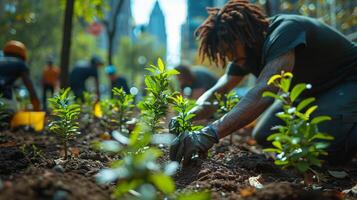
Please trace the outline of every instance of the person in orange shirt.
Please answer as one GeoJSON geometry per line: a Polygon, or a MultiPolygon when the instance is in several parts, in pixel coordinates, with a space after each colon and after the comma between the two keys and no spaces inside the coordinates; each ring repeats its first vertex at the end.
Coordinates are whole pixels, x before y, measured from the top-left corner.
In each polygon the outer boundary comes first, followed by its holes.
{"type": "Polygon", "coordinates": [[[59,78],[60,72],[59,68],[53,65],[53,59],[51,58],[49,58],[45,67],[43,71],[42,81],[43,93],[43,107],[45,111],[47,108],[47,103],[46,105],[47,97],[47,92],[50,91],[52,97],[54,93],[54,90],[58,88],[59,78]]]}

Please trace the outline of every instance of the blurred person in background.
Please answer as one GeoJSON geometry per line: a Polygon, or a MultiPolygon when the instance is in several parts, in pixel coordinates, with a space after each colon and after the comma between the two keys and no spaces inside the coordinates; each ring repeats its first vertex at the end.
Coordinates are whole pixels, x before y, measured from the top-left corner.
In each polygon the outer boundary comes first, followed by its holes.
{"type": "Polygon", "coordinates": [[[53,64],[54,62],[52,57],[49,57],[47,61],[47,63],[44,69],[43,68],[42,78],[43,98],[43,109],[46,110],[47,108],[47,93],[50,92],[50,97],[52,97],[56,88],[57,90],[59,86],[59,83],[60,69],[53,64]]]}
{"type": "MultiPolygon", "coordinates": [[[[116,67],[112,65],[110,65],[105,68],[106,73],[108,76],[111,82],[111,90],[110,90],[111,92],[113,88],[116,87],[120,89],[121,87],[125,92],[126,94],[130,94],[130,91],[127,82],[126,78],[122,76],[118,75],[117,75],[116,71],[116,67]]],[[[112,95],[112,92],[111,93],[112,95]]]]}
{"type": "Polygon", "coordinates": [[[317,111],[314,112],[312,117],[323,115],[331,116],[332,120],[326,123],[319,124],[319,131],[330,134],[335,138],[327,149],[328,155],[325,159],[331,164],[343,164],[351,160],[357,151],[357,45],[349,40],[341,33],[316,19],[302,16],[281,14],[268,19],[259,7],[246,0],[230,0],[221,8],[208,8],[209,16],[195,32],[200,42],[199,52],[202,58],[207,58],[219,66],[225,67],[226,62],[230,61],[225,74],[218,80],[217,84],[207,91],[198,99],[196,107],[189,112],[195,114],[195,120],[206,118],[215,113],[211,106],[206,106],[213,99],[216,92],[223,94],[233,89],[248,74],[252,74],[257,77],[256,84],[240,101],[232,110],[222,117],[200,130],[182,134],[175,138],[170,148],[170,159],[188,164],[194,155],[205,153],[222,138],[244,127],[259,117],[258,122],[252,133],[257,143],[265,147],[271,146],[271,142],[267,141],[267,137],[275,132],[270,128],[284,123],[274,115],[282,110],[282,103],[266,97],[262,97],[263,92],[268,91],[277,93],[278,89],[272,86],[267,85],[267,81],[274,75],[283,72],[290,72],[294,74],[292,86],[298,83],[308,83],[313,86],[309,91],[305,92],[303,98],[310,96],[316,97],[317,111]]]}
{"type": "Polygon", "coordinates": [[[104,63],[102,59],[98,56],[93,55],[95,56],[92,56],[89,62],[82,60],[77,62],[70,74],[69,80],[70,86],[77,100],[78,98],[82,100],[83,100],[83,93],[84,91],[88,91],[86,87],[86,80],[91,77],[94,78],[95,82],[95,87],[97,100],[98,102],[100,98],[99,81],[98,72],[98,68],[104,65],[104,63]]]}
{"type": "Polygon", "coordinates": [[[29,73],[29,69],[25,62],[27,58],[27,51],[26,47],[22,42],[11,40],[5,44],[3,50],[4,56],[0,58],[0,94],[2,99],[8,107],[10,116],[9,121],[16,110],[17,107],[13,97],[13,93],[14,85],[16,80],[21,79],[29,93],[31,103],[34,111],[40,111],[40,102],[36,93],[32,82],[29,73]]]}
{"type": "Polygon", "coordinates": [[[214,86],[217,81],[217,79],[214,74],[207,69],[203,67],[197,67],[192,69],[191,70],[189,66],[184,65],[180,65],[175,67],[175,69],[181,73],[177,75],[177,79],[178,79],[181,90],[181,91],[184,95],[185,96],[193,99],[197,99],[205,92],[209,89],[214,86]]]}

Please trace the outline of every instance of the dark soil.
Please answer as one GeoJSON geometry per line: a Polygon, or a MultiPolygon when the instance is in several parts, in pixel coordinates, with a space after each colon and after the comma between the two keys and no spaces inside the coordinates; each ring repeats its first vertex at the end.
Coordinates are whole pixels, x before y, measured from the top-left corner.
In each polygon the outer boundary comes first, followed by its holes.
{"type": "MultiPolygon", "coordinates": [[[[0,132],[0,200],[27,199],[31,200],[44,199],[58,200],[79,199],[88,199],[92,200],[111,199],[112,186],[100,186],[95,181],[95,174],[115,158],[96,151],[90,146],[93,141],[106,138],[102,135],[103,131],[97,123],[92,123],[87,126],[83,126],[82,133],[70,142],[70,158],[65,161],[61,159],[64,153],[61,144],[61,140],[46,132],[42,133],[37,133],[21,130],[0,132]]],[[[320,184],[315,180],[312,186],[306,187],[302,184],[303,180],[302,176],[293,170],[282,170],[273,164],[273,160],[261,152],[261,148],[250,137],[251,130],[246,130],[235,134],[231,141],[229,137],[224,139],[209,152],[207,158],[202,158],[189,166],[183,166],[174,177],[178,190],[207,190],[211,191],[213,199],[238,199],[261,200],[349,199],[357,199],[352,190],[346,195],[341,191],[349,189],[356,185],[357,177],[357,161],[353,161],[350,165],[342,168],[334,168],[334,170],[343,170],[348,173],[348,177],[341,179],[335,178],[328,174],[325,169],[319,170],[320,184]],[[249,180],[254,179],[262,186],[252,184],[249,180]]],[[[159,162],[164,162],[168,161],[167,149],[163,149],[166,155],[159,162]]]]}

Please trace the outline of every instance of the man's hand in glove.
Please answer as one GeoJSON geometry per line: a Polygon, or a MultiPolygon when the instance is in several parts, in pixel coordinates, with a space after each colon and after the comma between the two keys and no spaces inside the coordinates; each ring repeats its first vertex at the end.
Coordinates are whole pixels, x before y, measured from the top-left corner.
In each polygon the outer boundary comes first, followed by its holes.
{"type": "Polygon", "coordinates": [[[199,154],[205,153],[216,143],[218,143],[219,139],[216,129],[212,126],[208,126],[199,131],[195,131],[182,133],[174,139],[171,145],[170,150],[170,160],[181,162],[183,158],[183,165],[189,164],[193,157],[195,157],[199,154]]]}

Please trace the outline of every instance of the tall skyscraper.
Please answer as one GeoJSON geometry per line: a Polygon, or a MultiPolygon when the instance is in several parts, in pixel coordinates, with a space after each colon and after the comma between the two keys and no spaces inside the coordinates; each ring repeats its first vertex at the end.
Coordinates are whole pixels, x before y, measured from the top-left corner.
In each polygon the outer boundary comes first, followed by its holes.
{"type": "Polygon", "coordinates": [[[187,18],[186,23],[182,25],[181,32],[181,40],[182,38],[181,44],[182,58],[192,60],[194,55],[197,50],[197,42],[194,35],[194,32],[202,22],[206,19],[208,15],[206,9],[206,7],[213,7],[215,2],[212,0],[196,1],[198,0],[187,0],[187,18]]]}
{"type": "Polygon", "coordinates": [[[159,46],[163,47],[165,50],[166,52],[167,36],[166,31],[165,18],[162,9],[161,9],[158,1],[156,1],[150,16],[149,22],[146,28],[146,32],[150,34],[156,38],[159,46]]]}

